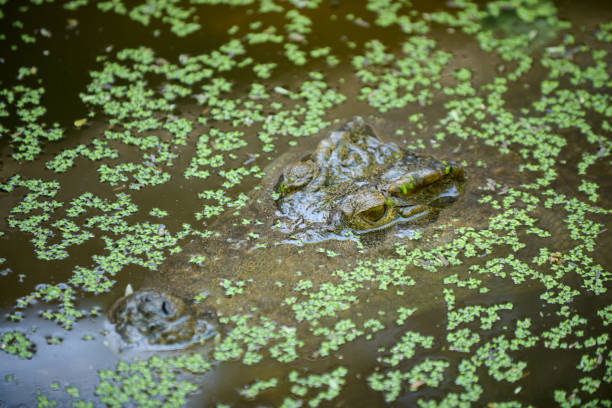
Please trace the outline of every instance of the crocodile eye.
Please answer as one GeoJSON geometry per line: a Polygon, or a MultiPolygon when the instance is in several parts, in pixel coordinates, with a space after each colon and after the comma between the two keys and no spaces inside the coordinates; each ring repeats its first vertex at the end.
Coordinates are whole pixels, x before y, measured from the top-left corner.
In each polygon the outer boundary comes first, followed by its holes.
{"type": "Polygon", "coordinates": [[[368,209],[360,213],[361,218],[371,223],[374,223],[378,221],[383,218],[386,212],[386,205],[382,204],[368,209]]]}
{"type": "Polygon", "coordinates": [[[278,184],[277,191],[283,195],[290,192],[298,190],[307,185],[317,174],[316,164],[310,160],[293,163],[284,169],[283,174],[278,184]]]}

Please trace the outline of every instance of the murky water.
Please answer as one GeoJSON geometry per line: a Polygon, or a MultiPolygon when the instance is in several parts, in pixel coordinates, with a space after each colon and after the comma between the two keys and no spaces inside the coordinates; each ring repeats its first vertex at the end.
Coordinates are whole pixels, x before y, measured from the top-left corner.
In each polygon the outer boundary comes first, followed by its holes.
{"type": "MultiPolygon", "coordinates": [[[[547,26],[508,21],[528,28],[514,32],[499,22],[498,36],[526,33],[536,39],[524,53],[533,58],[533,66],[502,93],[503,109],[515,116],[505,124],[519,132],[531,116],[545,117],[564,107],[563,102],[536,113],[542,81],[549,80],[550,70],[542,64],[550,47],[558,47],[570,33],[590,50],[561,55],[584,70],[593,64],[592,50],[602,50],[607,84],[596,88],[590,80],[575,84],[566,65],[558,88],[598,95],[607,110],[585,105],[584,114],[554,126],[548,135],[527,146],[508,133],[495,140],[485,130],[497,120],[490,84],[514,71],[518,65],[482,48],[473,35],[443,23],[429,22],[430,32],[405,34],[397,26],[380,27],[362,2],[329,1],[314,9],[293,7],[297,2],[279,2],[286,10],[295,9],[312,19],[311,32],[294,35],[290,43],[307,52],[329,45],[338,65],[307,54],[307,65],[296,65],[285,56],[283,46],[272,42],[249,45],[246,34],[273,26],[287,37],[284,14],[258,12],[261,1],[249,6],[200,6],[196,16],[203,29],[183,38],[172,34],[168,24],[154,18],[147,27],[111,12],[103,14],[92,4],[71,12],[56,4],[33,5],[24,13],[16,3],[3,6],[4,22],[22,20],[24,28],[6,25],[0,70],[3,89],[39,79],[46,90],[41,104],[48,109],[40,122],[58,122],[65,131],[63,140],[46,144],[34,161],[14,161],[11,135],[19,125],[14,107],[2,125],[11,131],[1,137],[1,183],[18,174],[24,179],[57,180],[60,187],[53,199],[65,204],[41,223],[52,231],[47,248],[65,238],[54,221],[66,217],[72,200],[88,192],[115,203],[124,192],[139,209],[121,219],[140,228],[125,233],[171,239],[187,224],[212,235],[203,238],[191,235],[178,241],[183,252],[172,255],[173,243],[163,246],[159,254],[167,258],[156,271],[130,262],[111,275],[111,263],[101,263],[123,236],[121,232],[86,223],[102,211],[92,209],[71,220],[94,237],[68,249],[69,258],[49,261],[37,258],[31,234],[10,226],[13,219],[26,218],[13,210],[28,193],[24,187],[0,194],[0,248],[0,307],[6,317],[0,328],[0,335],[17,330],[34,344],[32,359],[0,353],[0,406],[34,406],[44,396],[66,407],[78,399],[103,407],[100,370],[115,370],[120,361],[150,360],[155,354],[167,358],[200,353],[214,365],[204,374],[181,373],[178,378],[198,385],[185,404],[189,406],[290,406],[287,397],[309,404],[322,389],[340,392],[324,406],[416,406],[419,400],[494,407],[508,401],[539,406],[562,405],[561,390],[580,404],[610,398],[612,361],[609,326],[611,254],[610,214],[592,212],[610,209],[612,185],[610,113],[611,44],[595,39],[600,24],[612,21],[612,8],[603,2],[556,2],[558,19],[571,21],[572,29],[544,32],[547,26]],[[287,237],[276,228],[274,208],[258,188],[278,176],[269,165],[287,152],[312,151],[320,140],[356,114],[368,119],[381,139],[442,159],[464,162],[466,185],[459,201],[442,210],[436,220],[399,235],[395,229],[363,235],[357,240],[333,240],[300,246],[281,242],[287,237]],[[97,56],[116,63],[119,50],[144,46],[154,50],[158,67],[179,63],[186,56],[212,52],[233,38],[241,39],[247,52],[235,59],[277,64],[270,78],[256,78],[249,67],[214,72],[234,85],[222,98],[248,101],[252,82],[263,83],[270,99],[254,99],[268,119],[255,125],[215,119],[215,107],[196,104],[193,97],[177,97],[171,113],[154,112],[163,124],[173,116],[194,121],[183,146],[162,128],[134,134],[140,138],[156,134],[177,156],[173,160],[144,165],[169,173],[170,181],[134,189],[134,178],[113,185],[99,181],[101,164],[148,163],[135,145],[109,140],[118,157],[92,161],[80,156],[63,174],[51,171],[44,165],[63,151],[104,137],[105,131],[122,131],[125,121],[115,124],[96,106],[83,104],[78,94],[89,92],[90,73],[104,68],[97,56]],[[192,309],[218,326],[218,336],[190,349],[159,352],[128,349],[120,353],[111,344],[113,328],[104,314],[130,284],[135,289],[158,288],[183,298],[192,309]],[[390,55],[403,59],[402,47],[419,34],[436,41],[434,50],[453,54],[431,85],[415,84],[414,95],[426,88],[430,95],[384,113],[376,109],[376,98],[360,99],[363,85],[352,58],[367,51],[366,43],[376,38],[390,55]],[[317,119],[331,122],[326,128],[302,138],[278,133],[270,143],[258,133],[280,110],[308,102],[287,98],[286,89],[296,93],[312,71],[323,73],[327,88],[347,97],[344,102],[322,108],[310,105],[306,112],[324,111],[317,119]],[[214,129],[242,131],[244,145],[226,152],[212,136],[205,145],[223,158],[222,166],[202,165],[211,175],[204,179],[183,176],[195,157],[200,136],[214,129]],[[69,331],[44,316],[44,312],[67,314],[57,300],[32,299],[43,283],[74,290],[74,308],[87,314],[98,309],[100,314],[76,319],[69,331]],[[466,67],[485,114],[459,122],[460,111],[446,102],[468,100],[472,94],[447,94],[458,82],[455,72],[466,67]],[[400,380],[396,396],[375,388],[374,374],[391,381],[394,369],[406,373],[429,360],[447,364],[437,385],[428,369],[400,380]],[[223,202],[224,214],[201,218],[195,214],[218,202],[197,197],[206,190],[222,190],[228,202],[247,194],[246,206],[238,210],[223,202]],[[93,269],[115,284],[96,296],[71,280],[80,267],[93,269]],[[291,373],[296,370],[300,378],[332,372],[342,366],[347,370],[341,381],[326,379],[320,389],[312,380],[303,395],[291,373]],[[522,165],[549,162],[554,174],[548,187],[527,189],[544,171],[521,171],[522,165]],[[529,154],[557,135],[567,143],[547,161],[529,154]],[[254,381],[275,378],[278,383],[251,400],[239,392],[254,381]],[[290,331],[302,345],[287,345],[297,356],[286,360],[271,351],[290,331]],[[566,203],[547,207],[548,189],[591,206],[585,211],[566,203]],[[222,170],[259,167],[228,188],[222,170]],[[584,319],[559,339],[567,344],[560,348],[548,344],[572,316],[584,319]],[[414,348],[401,344],[408,331],[432,338],[430,347],[416,340],[414,348]],[[459,350],[450,333],[477,337],[467,351],[459,350]],[[231,359],[218,353],[233,338],[244,350],[231,359]],[[597,184],[598,198],[592,202],[580,187],[583,180],[597,184]],[[35,78],[16,79],[20,66],[37,66],[35,78]],[[597,156],[584,175],[577,173],[585,152],[597,156]],[[22,32],[37,33],[36,44],[18,43],[22,32]],[[530,343],[516,327],[530,318],[530,343]],[[92,110],[97,114],[81,128],[72,124],[92,110]],[[250,365],[244,352],[249,348],[262,359],[250,365]],[[394,366],[388,359],[395,345],[402,356],[394,366]],[[482,280],[469,289],[453,282],[454,275],[458,281],[482,280]],[[580,118],[602,139],[593,143],[580,118]],[[531,226],[550,232],[548,237],[528,233],[531,226]],[[156,207],[170,215],[158,219],[149,214],[156,207]],[[188,262],[192,255],[206,255],[200,265],[188,262]],[[539,265],[535,259],[544,247],[549,254],[539,265]],[[78,387],[79,397],[70,398],[65,388],[78,387]],[[20,299],[32,300],[26,308],[16,308],[20,299]],[[241,287],[240,293],[230,294],[227,284],[241,287]],[[490,194],[499,206],[481,201],[490,194]],[[248,316],[248,323],[240,326],[237,316],[248,316]],[[540,199],[532,209],[527,195],[540,199]],[[456,128],[467,129],[464,137],[457,137],[456,128]],[[157,224],[152,235],[143,224],[157,224]],[[227,33],[231,26],[238,26],[238,34],[227,33]],[[17,312],[24,313],[21,320],[9,316],[17,312]],[[593,248],[582,245],[592,236],[593,248]],[[512,201],[515,190],[525,195],[512,201]],[[600,381],[592,392],[587,384],[600,381]],[[258,330],[273,321],[272,329],[258,330]],[[259,172],[269,169],[262,182],[259,172]]],[[[414,22],[426,13],[458,11],[459,5],[429,2],[399,9],[414,22]]],[[[377,75],[401,76],[398,66],[369,61],[364,66],[377,75]]],[[[156,99],[170,80],[148,73],[146,86],[156,99]]],[[[127,242],[123,254],[146,260],[155,255],[152,246],[138,254],[136,239],[127,242]]],[[[433,75],[436,56],[430,51],[421,66],[426,77],[433,75]]],[[[241,104],[224,108],[227,115],[247,109],[241,104]]],[[[489,29],[501,20],[489,17],[482,26],[489,29]]],[[[197,81],[190,94],[207,94],[197,81]]],[[[294,113],[298,123],[307,122],[304,113],[294,113]]],[[[133,399],[124,406],[140,406],[133,399]]],[[[146,154],[163,154],[152,148],[146,154]]]]}

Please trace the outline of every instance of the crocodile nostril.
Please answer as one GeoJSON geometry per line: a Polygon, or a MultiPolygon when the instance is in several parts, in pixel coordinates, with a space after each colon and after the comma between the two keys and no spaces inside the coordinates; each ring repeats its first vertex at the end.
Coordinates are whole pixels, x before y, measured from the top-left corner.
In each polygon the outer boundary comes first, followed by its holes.
{"type": "Polygon", "coordinates": [[[165,300],[162,304],[162,311],[167,315],[169,315],[170,314],[168,302],[166,301],[165,300]]]}

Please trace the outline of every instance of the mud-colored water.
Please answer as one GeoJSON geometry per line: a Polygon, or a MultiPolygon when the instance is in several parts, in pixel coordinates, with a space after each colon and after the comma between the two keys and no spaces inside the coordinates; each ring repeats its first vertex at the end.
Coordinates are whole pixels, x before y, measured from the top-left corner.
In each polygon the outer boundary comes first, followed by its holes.
{"type": "MultiPolygon", "coordinates": [[[[0,308],[4,314],[0,334],[20,332],[33,344],[31,359],[8,353],[9,343],[2,343],[0,358],[0,407],[34,406],[47,398],[67,407],[79,400],[104,407],[101,370],[113,370],[126,379],[115,394],[140,389],[118,363],[200,354],[213,365],[201,375],[180,370],[171,392],[180,380],[198,385],[184,406],[291,406],[287,398],[313,404],[319,391],[338,388],[339,394],[322,406],[414,406],[434,401],[445,406],[562,406],[565,398],[580,406],[612,405],[612,349],[610,307],[612,177],[611,43],[596,39],[602,24],[612,22],[612,8],[604,2],[555,2],[557,18],[571,22],[571,28],[551,26],[541,18],[532,26],[506,5],[501,18],[486,17],[480,31],[492,29],[498,38],[525,33],[531,42],[517,52],[533,58],[531,68],[508,84],[500,105],[489,84],[514,72],[517,61],[505,61],[497,50],[486,51],[475,34],[448,23],[423,20],[429,32],[405,34],[398,26],[381,27],[365,2],[329,1],[310,9],[279,1],[284,13],[259,13],[261,1],[245,6],[191,4],[202,29],[182,38],[173,34],[166,22],[153,18],[148,27],[113,12],[102,13],[93,3],[72,12],[55,3],[29,6],[26,11],[11,3],[1,6],[4,16],[3,29],[0,87],[8,90],[19,84],[45,87],[42,105],[48,110],[37,123],[58,123],[64,130],[63,140],[47,143],[33,161],[13,159],[17,144],[11,139],[21,125],[16,107],[0,123],[9,130],[0,137],[0,183],[15,177],[59,182],[57,195],[35,199],[64,203],[39,224],[51,231],[47,248],[65,238],[55,220],[68,219],[93,236],[81,244],[68,245],[66,259],[44,260],[37,256],[33,234],[11,224],[27,216],[14,211],[29,191],[22,187],[0,194],[0,308]],[[381,140],[465,166],[466,181],[461,197],[430,222],[362,234],[353,239],[294,245],[275,227],[274,205],[263,191],[278,169],[270,164],[287,152],[312,151],[322,139],[356,114],[367,119],[381,140]],[[214,71],[214,77],[231,81],[234,87],[220,99],[248,101],[252,82],[263,83],[270,99],[252,99],[267,119],[250,124],[215,118],[215,106],[195,103],[192,96],[176,98],[170,114],[158,109],[152,114],[164,123],[177,116],[194,122],[182,145],[165,129],[131,133],[139,139],[155,134],[177,158],[152,164],[134,144],[107,140],[118,155],[95,162],[81,156],[61,174],[45,166],[62,151],[105,138],[105,131],[123,131],[127,119],[113,124],[111,115],[78,96],[90,92],[91,73],[104,69],[97,57],[138,69],[115,55],[121,50],[145,46],[155,51],[157,68],[180,63],[189,55],[210,54],[231,39],[240,39],[247,50],[235,60],[251,57],[257,63],[277,62],[270,78],[256,78],[249,66],[214,71]],[[217,327],[218,336],[184,350],[158,351],[116,348],[117,337],[105,313],[129,285],[135,289],[156,288],[178,296],[217,327]],[[367,52],[366,43],[376,38],[395,59],[419,60],[418,51],[401,51],[413,38],[423,36],[436,42],[408,76],[398,65],[366,59],[365,68],[378,76],[432,78],[431,82],[414,82],[413,95],[427,89],[430,95],[384,112],[377,110],[375,92],[366,99],[353,57],[367,52]],[[309,120],[295,106],[308,103],[285,95],[283,89],[297,93],[312,71],[322,72],[327,88],[345,96],[345,101],[321,107],[312,102],[305,111],[330,125],[303,138],[280,132],[268,143],[258,132],[282,110],[297,109],[279,121],[287,126],[309,120]],[[76,198],[88,192],[115,203],[124,192],[138,209],[114,221],[141,228],[111,230],[91,221],[103,211],[91,209],[74,218],[66,212],[76,198]],[[184,176],[197,152],[199,138],[213,129],[242,131],[244,144],[227,152],[212,135],[205,146],[223,158],[223,165],[200,165],[211,174],[205,179],[184,176]],[[133,189],[134,177],[114,185],[100,181],[100,166],[133,162],[169,173],[169,181],[133,189]],[[305,52],[329,45],[338,65],[308,55],[305,66],[288,61],[281,43],[248,44],[246,33],[263,31],[270,25],[305,52]],[[440,382],[416,375],[400,380],[396,396],[374,386],[375,373],[391,381],[394,370],[405,373],[429,360],[446,364],[440,382]],[[43,313],[70,314],[57,300],[44,300],[42,283],[72,289],[74,309],[92,315],[76,319],[69,331],[43,313]],[[559,80],[558,89],[581,95],[579,110],[570,97],[537,111],[543,81],[559,80]],[[220,190],[232,201],[246,194],[246,204],[238,210],[223,202],[223,214],[199,217],[205,205],[218,205],[214,198],[197,197],[203,191],[220,190]],[[80,267],[89,268],[115,284],[97,295],[72,280],[80,267]],[[430,347],[419,343],[393,366],[387,359],[409,331],[432,338],[430,347]],[[332,372],[342,366],[347,369],[342,381],[326,379],[320,389],[312,381],[303,395],[290,373],[296,371],[300,378],[332,372]],[[312,19],[311,31],[288,38],[286,11],[294,9],[312,19]],[[239,392],[248,384],[274,377],[278,383],[251,400],[239,392]],[[139,233],[158,246],[163,262],[154,270],[137,263],[157,256],[153,245],[139,252],[139,233]],[[455,72],[466,67],[474,94],[448,94],[459,82],[455,72]],[[554,48],[564,46],[557,58],[567,62],[557,80],[545,62],[554,48]],[[259,167],[228,188],[222,170],[259,167]],[[584,320],[559,340],[566,346],[548,344],[572,316],[584,320]],[[100,256],[134,256],[113,274],[100,256]],[[480,95],[475,113],[463,122],[458,118],[469,109],[459,103],[480,95]],[[166,245],[187,224],[207,236],[190,235],[166,245]],[[478,338],[463,352],[451,333],[478,338]],[[548,186],[524,187],[544,176],[546,164],[553,173],[548,186]],[[598,197],[592,201],[580,186],[583,181],[597,184],[598,197]],[[517,326],[529,318],[532,343],[519,336],[517,326]],[[276,355],[272,347],[291,338],[301,342],[276,355]],[[585,153],[596,157],[583,176],[578,172],[585,153]],[[606,52],[600,72],[595,72],[593,51],[606,52]],[[18,68],[36,66],[35,75],[18,79],[18,68]],[[436,51],[450,53],[436,75],[436,51]],[[244,350],[230,358],[221,352],[235,343],[244,350]],[[471,289],[452,283],[455,275],[459,281],[482,280],[471,289]],[[96,112],[83,128],[73,124],[90,111],[96,112]],[[129,233],[135,236],[121,252],[114,249],[129,233]],[[481,306],[471,319],[454,316],[455,311],[469,313],[481,306]],[[154,207],[169,213],[160,219],[149,214],[154,207]],[[532,226],[548,232],[547,237],[529,233],[532,226]],[[22,33],[35,35],[36,43],[24,43],[22,33]],[[192,255],[207,256],[199,265],[189,261],[192,255]],[[66,387],[77,387],[80,396],[71,398],[66,387]],[[371,330],[366,322],[376,319],[381,329],[371,330]],[[250,364],[247,349],[262,358],[250,364]],[[541,165],[538,171],[521,170],[524,165],[541,165]],[[559,204],[546,205],[553,191],[559,204]],[[343,333],[337,323],[355,326],[343,333]],[[554,138],[565,141],[556,153],[554,138]],[[401,320],[401,310],[416,309],[401,320]],[[543,247],[550,253],[537,263],[543,247]],[[580,73],[573,76],[570,64],[576,64],[580,73]],[[514,116],[499,125],[506,111],[514,116]],[[531,154],[546,144],[550,151],[531,154]],[[579,201],[562,204],[561,196],[579,201]],[[239,316],[248,316],[248,323],[240,325],[239,316]],[[232,295],[227,285],[242,288],[232,295]],[[563,45],[571,34],[575,45],[563,45]],[[567,123],[558,111],[569,111],[567,123]],[[607,75],[602,86],[593,83],[607,75]],[[183,252],[170,253],[179,244],[183,252]]],[[[414,23],[430,13],[447,11],[455,16],[463,3],[419,2],[398,9],[414,23]]],[[[174,80],[150,72],[144,76],[149,100],[158,97],[174,80]]],[[[209,78],[186,86],[192,95],[206,95],[209,78]]],[[[223,108],[228,117],[247,108],[239,104],[223,108]]],[[[169,403],[147,388],[138,395],[169,403]]],[[[116,406],[144,406],[133,398],[116,406]]],[[[117,79],[106,84],[107,88],[131,83],[117,79]]],[[[145,153],[162,156],[157,146],[145,153]]]]}

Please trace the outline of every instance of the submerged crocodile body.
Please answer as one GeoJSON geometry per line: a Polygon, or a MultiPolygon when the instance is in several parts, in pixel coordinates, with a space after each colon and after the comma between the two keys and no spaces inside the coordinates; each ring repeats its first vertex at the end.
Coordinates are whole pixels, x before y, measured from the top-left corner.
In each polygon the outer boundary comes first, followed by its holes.
{"type": "MultiPolygon", "coordinates": [[[[265,219],[259,227],[282,236],[282,243],[317,243],[346,240],[358,236],[390,230],[401,230],[434,220],[442,209],[457,200],[463,190],[464,170],[455,163],[418,155],[391,142],[383,142],[360,117],[355,117],[320,142],[315,150],[310,152],[293,152],[282,156],[266,168],[266,174],[261,186],[250,195],[251,212],[265,219]]],[[[191,296],[202,286],[213,292],[203,281],[219,279],[211,272],[215,266],[219,276],[247,274],[264,269],[271,279],[278,275],[279,266],[295,255],[295,251],[287,250],[278,256],[279,249],[268,246],[256,260],[230,261],[222,248],[214,253],[214,246],[207,242],[196,242],[189,243],[182,254],[162,267],[164,284],[170,291],[159,288],[141,290],[118,300],[109,313],[110,319],[124,343],[138,347],[175,346],[182,347],[214,335],[214,328],[208,319],[197,313],[179,297],[169,294],[180,286],[191,296]],[[211,265],[196,265],[190,262],[191,256],[204,253],[211,261],[211,265]]],[[[229,246],[238,249],[246,242],[244,230],[221,219],[217,222],[232,232],[238,238],[228,238],[229,246]]],[[[216,302],[217,306],[225,298],[221,293],[216,302]]]]}

